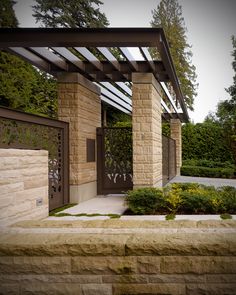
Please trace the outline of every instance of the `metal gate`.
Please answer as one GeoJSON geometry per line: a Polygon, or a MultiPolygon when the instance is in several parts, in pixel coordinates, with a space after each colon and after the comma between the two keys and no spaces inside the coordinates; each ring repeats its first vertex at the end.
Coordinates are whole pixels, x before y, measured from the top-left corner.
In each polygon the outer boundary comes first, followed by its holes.
{"type": "Polygon", "coordinates": [[[122,193],[128,190],[133,188],[132,173],[132,132],[132,128],[122,127],[109,128],[103,127],[105,128],[97,128],[97,157],[98,193],[99,194],[122,193]]]}
{"type": "Polygon", "coordinates": [[[68,123],[21,112],[4,108],[0,108],[0,148],[32,149],[43,149],[48,150],[49,154],[49,211],[69,203],[69,200],[69,125],[68,123]]]}
{"type": "Polygon", "coordinates": [[[167,184],[172,178],[176,176],[176,144],[175,140],[169,137],[162,135],[162,165],[163,181],[163,185],[167,184]]]}

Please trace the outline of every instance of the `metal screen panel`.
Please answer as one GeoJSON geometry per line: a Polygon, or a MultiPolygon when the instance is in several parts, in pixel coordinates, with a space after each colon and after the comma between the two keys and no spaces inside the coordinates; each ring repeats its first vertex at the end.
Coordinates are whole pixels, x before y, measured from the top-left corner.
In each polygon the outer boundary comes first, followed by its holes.
{"type": "Polygon", "coordinates": [[[32,115],[3,108],[0,108],[0,148],[32,149],[41,149],[48,150],[49,154],[49,211],[69,203],[69,170],[68,123],[32,115]]]}
{"type": "Polygon", "coordinates": [[[133,175],[132,167],[133,163],[132,158],[132,128],[97,128],[97,163],[98,185],[98,194],[122,193],[128,190],[133,188],[132,173],[133,175]]]}
{"type": "Polygon", "coordinates": [[[163,181],[163,185],[167,184],[172,178],[176,176],[176,144],[175,140],[169,137],[167,137],[163,135],[162,138],[162,165],[163,181]]]}

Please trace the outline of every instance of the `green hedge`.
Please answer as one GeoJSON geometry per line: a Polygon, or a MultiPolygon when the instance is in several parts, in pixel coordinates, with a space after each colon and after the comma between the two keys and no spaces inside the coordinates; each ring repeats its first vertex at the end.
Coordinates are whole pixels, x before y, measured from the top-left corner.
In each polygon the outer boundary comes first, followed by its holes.
{"type": "Polygon", "coordinates": [[[182,145],[183,159],[203,159],[215,161],[220,162],[224,162],[228,161],[233,163],[233,155],[231,147],[229,141],[227,140],[224,128],[218,124],[204,122],[206,123],[199,123],[195,124],[189,123],[182,125],[182,145]]]}
{"type": "Polygon", "coordinates": [[[234,169],[236,168],[234,164],[229,161],[223,162],[214,161],[205,159],[186,159],[185,161],[184,159],[182,165],[185,166],[199,166],[213,168],[230,168],[234,169]]]}
{"type": "Polygon", "coordinates": [[[234,176],[235,170],[232,168],[213,168],[198,166],[182,166],[181,169],[181,175],[188,176],[204,177],[221,178],[234,178],[234,176]]]}

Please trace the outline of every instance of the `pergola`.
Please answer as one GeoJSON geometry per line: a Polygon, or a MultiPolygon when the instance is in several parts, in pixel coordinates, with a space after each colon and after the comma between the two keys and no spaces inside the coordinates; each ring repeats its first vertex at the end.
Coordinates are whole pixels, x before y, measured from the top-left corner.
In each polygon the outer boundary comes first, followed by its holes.
{"type": "Polygon", "coordinates": [[[18,55],[40,69],[45,71],[57,78],[63,72],[78,72],[88,79],[98,84],[101,89],[101,97],[103,101],[126,113],[132,113],[132,91],[128,84],[132,81],[131,74],[137,72],[146,73],[153,73],[156,79],[160,82],[162,89],[165,94],[165,98],[161,102],[163,110],[163,118],[167,120],[171,118],[178,118],[183,122],[188,121],[189,117],[180,87],[164,32],[162,28],[131,28],[69,29],[17,28],[13,29],[3,28],[0,31],[0,48],[18,55]],[[160,60],[153,60],[149,52],[148,48],[154,48],[159,54],[160,60]],[[166,86],[166,81],[172,85],[175,95],[175,99],[166,86]],[[136,48],[136,58],[129,50],[130,47],[136,48]],[[122,58],[117,58],[114,54],[114,48],[115,48],[122,58]]]}
{"type": "Polygon", "coordinates": [[[70,123],[70,202],[80,202],[97,195],[100,174],[97,170],[100,155],[95,156],[95,146],[96,138],[98,143],[97,131],[101,126],[101,107],[103,102],[116,108],[128,114],[132,114],[133,167],[133,187],[139,187],[149,186],[154,187],[163,185],[163,161],[170,162],[163,155],[163,146],[169,154],[170,148],[165,148],[162,136],[161,126],[162,120],[170,121],[171,138],[175,140],[176,166],[177,175],[179,174],[182,161],[181,130],[181,123],[189,121],[189,117],[164,32],[162,28],[116,28],[68,29],[19,28],[11,29],[1,28],[0,33],[0,49],[13,53],[28,61],[33,65],[57,78],[58,82],[58,118],[70,123]],[[154,51],[156,59],[151,58],[154,51]],[[93,156],[87,156],[92,150],[93,156]]]}

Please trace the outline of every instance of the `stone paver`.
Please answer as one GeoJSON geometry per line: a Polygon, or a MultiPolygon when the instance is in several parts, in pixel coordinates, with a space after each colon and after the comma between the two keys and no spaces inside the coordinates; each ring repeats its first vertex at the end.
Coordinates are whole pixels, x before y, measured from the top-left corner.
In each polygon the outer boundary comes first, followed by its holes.
{"type": "Polygon", "coordinates": [[[198,183],[206,185],[218,187],[225,186],[231,186],[236,187],[236,179],[231,179],[213,178],[194,177],[186,176],[175,176],[170,182],[170,183],[179,182],[177,183],[184,182],[184,183],[189,182],[198,183]]]}
{"type": "Polygon", "coordinates": [[[63,213],[76,214],[84,213],[89,214],[123,214],[124,212],[127,208],[124,204],[124,195],[109,195],[105,196],[99,196],[97,197],[81,203],[73,207],[67,209],[63,211],[63,213]]]}

